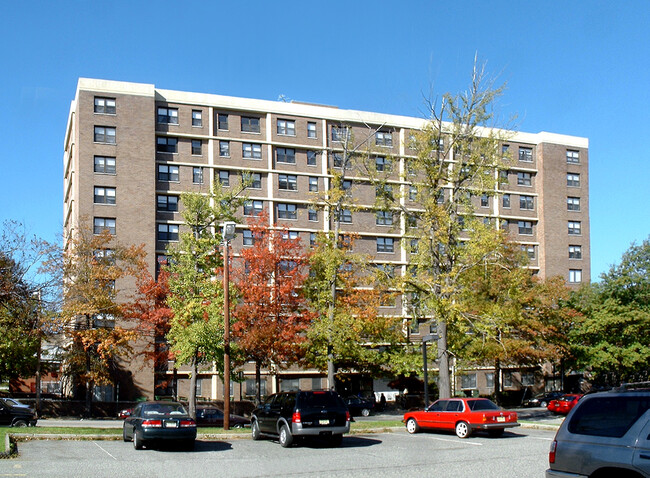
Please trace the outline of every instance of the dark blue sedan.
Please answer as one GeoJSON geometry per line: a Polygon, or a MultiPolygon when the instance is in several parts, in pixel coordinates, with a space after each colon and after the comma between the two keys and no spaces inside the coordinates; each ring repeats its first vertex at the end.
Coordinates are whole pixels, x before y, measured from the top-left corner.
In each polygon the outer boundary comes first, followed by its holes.
{"type": "Polygon", "coordinates": [[[123,438],[125,442],[132,441],[135,449],[140,450],[144,446],[155,441],[164,440],[171,440],[179,442],[187,449],[193,449],[197,433],[196,422],[190,417],[182,404],[175,402],[142,402],[135,407],[131,415],[124,420],[123,427],[123,438]]]}

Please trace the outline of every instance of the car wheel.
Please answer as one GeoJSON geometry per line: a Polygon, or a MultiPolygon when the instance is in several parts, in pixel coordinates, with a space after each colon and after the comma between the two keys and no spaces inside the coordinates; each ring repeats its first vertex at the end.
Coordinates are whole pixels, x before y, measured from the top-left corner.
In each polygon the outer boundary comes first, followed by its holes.
{"type": "Polygon", "coordinates": [[[142,449],[144,444],[143,441],[144,441],[138,434],[134,429],[133,436],[133,443],[134,449],[138,450],[142,449]]]}
{"type": "Polygon", "coordinates": [[[409,418],[406,423],[406,429],[411,435],[420,431],[420,427],[416,420],[413,418],[409,418]]]}
{"type": "Polygon", "coordinates": [[[361,410],[361,412],[362,416],[367,417],[370,415],[370,410],[365,408],[361,410]]]}
{"type": "Polygon", "coordinates": [[[491,437],[501,437],[504,433],[504,429],[500,428],[502,429],[496,429],[488,430],[488,435],[491,437]]]}
{"type": "Polygon", "coordinates": [[[466,438],[470,436],[471,432],[471,428],[470,428],[468,423],[463,421],[456,423],[455,431],[456,435],[460,438],[466,438]]]}
{"type": "Polygon", "coordinates": [[[251,424],[251,435],[253,440],[260,440],[261,436],[261,434],[258,423],[255,419],[251,424]]]}
{"type": "Polygon", "coordinates": [[[123,427],[123,441],[126,442],[131,441],[127,436],[127,434],[126,427],[123,427]]]}
{"type": "Polygon", "coordinates": [[[339,447],[342,445],[343,435],[339,434],[334,434],[336,435],[332,435],[329,441],[330,446],[335,447],[339,447]]]}
{"type": "Polygon", "coordinates": [[[546,401],[542,401],[541,403],[540,401],[540,406],[545,408],[546,406],[547,408],[548,403],[546,401]]]}
{"type": "Polygon", "coordinates": [[[13,422],[12,426],[15,427],[27,427],[28,425],[28,423],[24,420],[17,420],[13,422]]]}
{"type": "Polygon", "coordinates": [[[283,424],[281,427],[279,437],[279,441],[282,447],[286,448],[290,447],[293,442],[293,438],[286,424],[283,424]]]}

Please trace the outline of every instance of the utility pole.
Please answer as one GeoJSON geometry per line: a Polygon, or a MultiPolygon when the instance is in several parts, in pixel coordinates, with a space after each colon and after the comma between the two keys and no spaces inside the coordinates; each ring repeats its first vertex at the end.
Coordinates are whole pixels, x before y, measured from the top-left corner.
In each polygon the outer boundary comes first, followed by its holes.
{"type": "Polygon", "coordinates": [[[225,222],[223,226],[222,238],[224,243],[224,341],[224,417],[223,426],[224,430],[229,430],[230,426],[230,311],[229,288],[229,241],[235,237],[235,222],[225,222]]]}

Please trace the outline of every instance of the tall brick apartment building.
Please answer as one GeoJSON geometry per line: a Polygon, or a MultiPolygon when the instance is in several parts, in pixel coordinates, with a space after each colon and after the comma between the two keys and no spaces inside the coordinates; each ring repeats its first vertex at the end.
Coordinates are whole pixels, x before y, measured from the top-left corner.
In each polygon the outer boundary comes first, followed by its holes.
{"type": "MultiPolygon", "coordinates": [[[[64,230],[69,235],[84,217],[91,220],[96,230],[108,228],[122,244],[144,244],[151,271],[182,228],[179,194],[184,191],[208,192],[217,180],[226,188],[240,183],[243,174],[251,175],[254,183],[248,191],[249,202],[241,213],[242,223],[232,247],[236,253],[252,239],[244,224],[244,217],[266,208],[272,224],[285,225],[307,245],[317,232],[329,229],[331,222],[324,212],[312,210],[313,192],[329,188],[328,169],[334,166],[340,124],[348,124],[359,137],[372,129],[378,170],[389,157],[394,167],[389,182],[402,191],[403,206],[409,207],[409,175],[403,174],[410,151],[407,144],[411,131],[423,127],[423,119],[294,102],[289,103],[157,89],[154,85],[81,78],[72,104],[65,136],[64,171],[64,230]]],[[[505,146],[514,158],[505,186],[477,202],[477,214],[495,219],[521,244],[531,258],[530,267],[542,277],[561,275],[573,286],[590,280],[589,204],[588,187],[588,139],[555,134],[519,132],[505,146]]],[[[378,263],[404,268],[409,260],[404,219],[388,220],[373,211],[375,188],[361,178],[355,178],[355,199],[360,207],[343,220],[342,228],[359,234],[358,250],[371,253],[378,263]]],[[[320,387],[324,384],[320,374],[307,370],[289,370],[282,374],[281,387],[320,387]]],[[[130,367],[141,395],[153,396],[154,374],[135,361],[130,367]]],[[[199,378],[199,396],[215,398],[222,395],[221,383],[214,372],[207,371],[199,378]]],[[[233,396],[252,394],[252,372],[244,371],[244,383],[234,385],[233,396]]],[[[382,312],[389,314],[407,315],[399,300],[382,312]]],[[[415,338],[425,330],[416,326],[411,331],[415,338]]],[[[267,393],[276,386],[276,381],[268,380],[267,393]]],[[[185,385],[181,379],[179,386],[181,396],[185,385]]]]}

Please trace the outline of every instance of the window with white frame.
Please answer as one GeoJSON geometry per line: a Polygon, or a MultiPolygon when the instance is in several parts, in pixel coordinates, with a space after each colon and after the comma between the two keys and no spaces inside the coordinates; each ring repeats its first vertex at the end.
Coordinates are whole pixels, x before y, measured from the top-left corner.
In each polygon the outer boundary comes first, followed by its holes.
{"type": "Polygon", "coordinates": [[[278,188],[281,190],[286,190],[297,191],[297,176],[293,175],[279,174],[278,177],[278,188]]]}
{"type": "Polygon", "coordinates": [[[116,144],[116,127],[98,126],[94,126],[94,142],[98,143],[111,144],[116,144]]]}
{"type": "Polygon", "coordinates": [[[250,246],[254,245],[254,238],[253,234],[251,230],[246,229],[242,231],[243,245],[246,246],[250,246]]]}
{"type": "Polygon", "coordinates": [[[536,249],[534,245],[521,245],[521,250],[526,254],[529,259],[535,259],[536,253],[536,249]]]}
{"type": "Polygon", "coordinates": [[[379,146],[392,147],[393,144],[392,139],[392,132],[379,131],[375,133],[375,143],[379,146]]]}
{"type": "Polygon", "coordinates": [[[94,113],[101,114],[116,114],[116,98],[98,97],[94,97],[94,113]]]}
{"type": "Polygon", "coordinates": [[[534,200],[533,196],[530,196],[520,195],[520,209],[525,210],[533,210],[534,208],[534,200]]]}
{"type": "Polygon", "coordinates": [[[202,111],[200,110],[192,110],[192,126],[199,127],[203,126],[202,125],[202,111]]]}
{"type": "Polygon", "coordinates": [[[201,155],[202,153],[202,141],[200,140],[193,139],[191,142],[191,154],[194,155],[201,155]]]}
{"type": "Polygon", "coordinates": [[[347,126],[331,126],[331,137],[332,141],[341,142],[345,141],[346,139],[350,139],[350,128],[347,126]]]}
{"type": "Polygon", "coordinates": [[[502,207],[505,208],[510,208],[511,206],[511,198],[510,194],[503,194],[502,199],[502,207]]]}
{"type": "Polygon", "coordinates": [[[309,210],[308,208],[308,220],[311,221],[318,221],[318,211],[310,208],[309,210]]]}
{"type": "Polygon", "coordinates": [[[487,194],[482,194],[480,200],[480,205],[485,208],[489,207],[489,198],[487,194]]]}
{"type": "Polygon", "coordinates": [[[535,385],[535,376],[533,372],[522,372],[521,375],[521,382],[522,386],[531,387],[535,385]]]}
{"type": "Polygon", "coordinates": [[[157,110],[157,122],[161,124],[179,124],[178,108],[158,107],[157,110]]]}
{"type": "Polygon", "coordinates": [[[375,159],[375,167],[378,172],[390,171],[392,165],[390,160],[383,156],[377,156],[375,159]]]}
{"type": "Polygon", "coordinates": [[[307,125],[307,137],[310,138],[317,138],[317,124],[314,122],[308,122],[307,125]]]}
{"type": "Polygon", "coordinates": [[[533,233],[533,225],[531,221],[518,221],[518,230],[519,234],[526,235],[532,235],[533,233]]]}
{"type": "Polygon", "coordinates": [[[310,235],[310,241],[309,239],[310,246],[315,246],[317,241],[317,234],[313,232],[311,232],[310,235]]]}
{"type": "Polygon", "coordinates": [[[341,209],[339,212],[339,221],[342,223],[352,223],[352,212],[348,209],[341,209]]]}
{"type": "Polygon", "coordinates": [[[220,184],[224,187],[229,187],[230,185],[230,172],[226,170],[220,170],[218,173],[219,180],[220,184]]]}
{"type": "Polygon", "coordinates": [[[376,225],[381,225],[388,226],[393,225],[393,212],[391,211],[383,211],[381,210],[376,212],[376,225]]]}
{"type": "Polygon", "coordinates": [[[489,388],[494,388],[494,373],[490,372],[489,372],[485,374],[486,382],[486,387],[489,388]]]}
{"type": "Polygon", "coordinates": [[[581,222],[579,221],[568,221],[568,234],[571,235],[581,235],[581,222]]]}
{"type": "Polygon", "coordinates": [[[178,182],[179,180],[179,167],[170,165],[158,165],[158,173],[157,177],[159,181],[178,182]]]}
{"type": "Polygon", "coordinates": [[[277,134],[287,136],[295,136],[295,120],[279,119],[277,121],[277,134]]]}
{"type": "Polygon", "coordinates": [[[578,164],[580,161],[579,155],[579,151],[575,150],[567,150],[566,153],[566,159],[567,163],[578,164]]]}
{"type": "Polygon", "coordinates": [[[277,203],[277,217],[280,219],[297,219],[297,205],[293,204],[281,203],[277,203]]]}
{"type": "Polygon", "coordinates": [[[204,180],[203,167],[193,167],[193,183],[196,184],[203,184],[204,180]]]}
{"type": "Polygon", "coordinates": [[[312,192],[318,192],[319,188],[318,182],[318,178],[316,177],[309,177],[309,191],[312,192]]]}
{"type": "Polygon", "coordinates": [[[93,234],[100,234],[104,231],[108,231],[110,234],[115,235],[116,233],[116,219],[114,218],[99,217],[95,217],[93,221],[93,234]]]}
{"type": "Polygon", "coordinates": [[[280,147],[276,149],[276,161],[279,163],[286,163],[295,164],[296,160],[295,159],[295,149],[289,148],[280,147]]]}
{"type": "Polygon", "coordinates": [[[582,249],[581,245],[569,245],[569,259],[582,259],[582,249]]]}
{"type": "Polygon", "coordinates": [[[229,128],[228,119],[228,115],[226,114],[218,114],[218,118],[217,122],[218,130],[223,130],[227,131],[229,128]]]}
{"type": "Polygon", "coordinates": [[[156,137],[156,152],[161,153],[177,153],[178,139],[173,137],[156,137]]]}
{"type": "Polygon", "coordinates": [[[107,187],[96,186],[94,189],[94,204],[109,204],[113,205],[116,204],[116,188],[112,187],[107,187]]]}
{"type": "Polygon", "coordinates": [[[527,186],[531,186],[532,184],[532,174],[527,172],[518,172],[517,175],[517,183],[518,185],[527,186]]]}
{"type": "Polygon", "coordinates": [[[581,209],[580,202],[580,198],[578,197],[567,197],[567,210],[570,211],[580,211],[581,209]]]}
{"type": "Polygon", "coordinates": [[[94,156],[94,173],[112,174],[116,174],[116,157],[94,156]]]}
{"type": "Polygon", "coordinates": [[[520,147],[519,150],[519,161],[526,162],[532,162],[533,158],[532,157],[532,148],[526,147],[520,147]]]}
{"type": "Polygon", "coordinates": [[[567,186],[570,187],[580,187],[580,174],[574,173],[567,173],[567,186]]]}
{"type": "Polygon", "coordinates": [[[219,141],[219,156],[222,157],[230,157],[230,142],[228,141],[219,141]]]}
{"type": "Polygon", "coordinates": [[[260,133],[260,117],[251,117],[241,116],[241,131],[251,133],[260,133]]]}
{"type": "Polygon", "coordinates": [[[383,253],[393,253],[395,249],[394,248],[394,242],[395,242],[394,238],[388,237],[378,237],[376,241],[376,251],[383,253]]]}
{"type": "Polygon", "coordinates": [[[248,200],[244,203],[243,210],[243,214],[246,216],[257,216],[262,212],[263,208],[263,201],[259,200],[248,200]]]}
{"type": "Polygon", "coordinates": [[[477,387],[477,378],[476,373],[467,373],[462,375],[461,376],[461,388],[465,390],[470,389],[476,389],[477,387]]]}
{"type": "Polygon", "coordinates": [[[160,211],[174,212],[178,211],[178,196],[168,195],[157,195],[157,209],[160,211]]]}
{"type": "Polygon", "coordinates": [[[316,151],[308,150],[306,154],[307,154],[307,165],[312,166],[316,166],[317,164],[317,155],[316,151]]]}
{"type": "Polygon", "coordinates": [[[409,200],[412,201],[416,201],[417,199],[417,186],[411,185],[409,187],[409,200]]]}
{"type": "Polygon", "coordinates": [[[242,152],[243,158],[248,159],[262,159],[262,148],[260,144],[252,143],[242,143],[242,152]]]}
{"type": "Polygon", "coordinates": [[[178,241],[179,237],[179,226],[174,224],[157,224],[157,239],[160,241],[178,241]]]}
{"type": "Polygon", "coordinates": [[[581,283],[582,281],[582,270],[580,269],[570,269],[569,272],[569,283],[581,283]]]}
{"type": "Polygon", "coordinates": [[[261,173],[252,173],[248,171],[244,171],[242,174],[242,180],[246,183],[248,188],[255,189],[262,189],[261,177],[261,173]]]}

